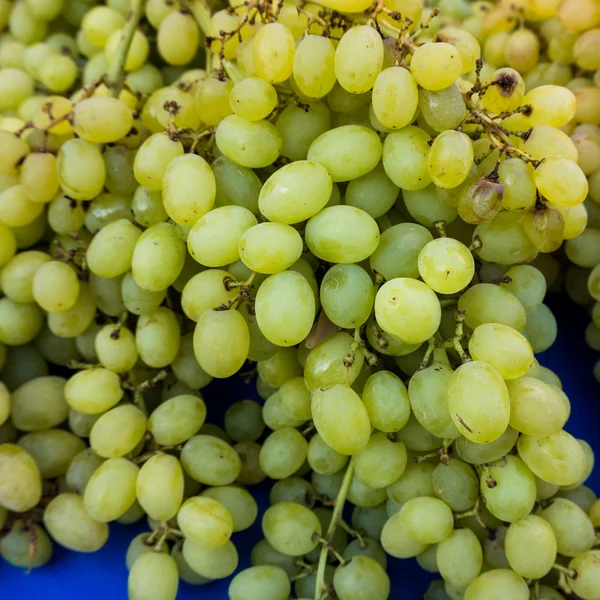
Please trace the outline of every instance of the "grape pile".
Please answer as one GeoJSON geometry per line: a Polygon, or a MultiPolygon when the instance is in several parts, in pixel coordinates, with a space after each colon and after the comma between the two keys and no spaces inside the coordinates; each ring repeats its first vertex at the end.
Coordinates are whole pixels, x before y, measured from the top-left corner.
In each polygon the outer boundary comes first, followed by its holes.
{"type": "Polygon", "coordinates": [[[592,447],[565,431],[572,407],[559,378],[534,357],[556,341],[557,321],[544,301],[547,290],[564,288],[578,304],[594,304],[587,342],[600,351],[600,0],[441,0],[434,7],[419,0],[229,0],[15,0],[0,0],[0,557],[30,570],[51,560],[54,542],[77,552],[95,552],[109,539],[108,523],[147,520],[148,531],[133,538],[126,555],[129,600],[175,600],[180,582],[208,586],[237,572],[239,556],[231,534],[245,531],[260,518],[264,537],[251,552],[252,567],[235,574],[229,586],[229,600],[384,600],[397,597],[386,572],[388,558],[415,558],[425,570],[441,575],[425,593],[425,600],[600,600],[600,501],[585,483],[595,466],[592,447]],[[201,393],[215,377],[252,380],[262,401],[237,400],[228,408],[221,429],[201,393]],[[250,491],[267,479],[274,480],[264,515],[250,491]]]}

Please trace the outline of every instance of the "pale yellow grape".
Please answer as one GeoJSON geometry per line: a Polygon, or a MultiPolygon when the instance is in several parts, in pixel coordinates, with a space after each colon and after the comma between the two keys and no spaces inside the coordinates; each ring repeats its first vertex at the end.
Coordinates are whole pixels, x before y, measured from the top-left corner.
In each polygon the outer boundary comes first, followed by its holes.
{"type": "Polygon", "coordinates": [[[185,259],[185,245],[178,235],[176,227],[168,223],[159,223],[146,229],[137,241],[133,252],[131,268],[134,280],[142,289],[152,292],[158,292],[166,289],[177,279],[183,267],[185,259]]]}
{"type": "Polygon", "coordinates": [[[0,173],[7,174],[17,174],[19,166],[30,151],[28,144],[22,139],[7,131],[0,130],[0,173]]]}
{"type": "Polygon", "coordinates": [[[527,374],[534,360],[533,351],[530,344],[524,336],[512,328],[498,323],[487,323],[479,325],[474,331],[469,341],[469,352],[472,358],[477,361],[483,361],[495,368],[504,380],[512,380],[520,378],[527,374]]]}
{"type": "Polygon", "coordinates": [[[308,449],[307,460],[312,470],[318,473],[326,475],[331,475],[340,471],[348,463],[348,457],[337,452],[328,446],[321,436],[317,433],[309,440],[308,449]]]}
{"type": "Polygon", "coordinates": [[[107,6],[96,6],[86,13],[81,24],[81,28],[88,40],[96,46],[103,48],[108,38],[112,32],[124,26],[125,21],[122,15],[115,10],[107,6]]]}
{"type": "Polygon", "coordinates": [[[59,93],[64,93],[71,87],[77,78],[78,74],[78,67],[74,60],[69,56],[50,54],[45,58],[40,67],[38,76],[41,83],[52,92],[59,93]]]}
{"type": "Polygon", "coordinates": [[[538,437],[527,435],[521,435],[517,445],[520,456],[534,474],[549,483],[564,486],[573,484],[580,480],[587,469],[587,460],[583,449],[578,440],[564,430],[560,430],[550,435],[543,437],[538,437]]]}
{"type": "Polygon", "coordinates": [[[101,366],[117,373],[122,373],[131,370],[135,365],[138,359],[138,354],[133,333],[125,327],[121,327],[112,325],[106,325],[97,333],[94,342],[95,351],[101,366]]]}
{"type": "Polygon", "coordinates": [[[492,84],[488,86],[485,93],[481,99],[482,104],[485,109],[493,113],[500,113],[514,110],[521,105],[525,94],[525,86],[521,74],[513,68],[506,67],[494,71],[491,76],[487,79],[486,84],[492,84]]]}
{"type": "Polygon", "coordinates": [[[332,183],[331,178],[325,167],[316,162],[300,160],[284,166],[271,175],[261,188],[258,200],[259,209],[264,216],[271,221],[288,224],[298,223],[315,215],[327,204],[332,192],[332,183]]]}
{"type": "Polygon", "coordinates": [[[326,208],[309,220],[305,230],[305,241],[312,253],[319,258],[328,262],[341,263],[355,263],[368,258],[375,250],[379,242],[379,230],[376,222],[369,214],[362,210],[354,207],[340,205],[326,208]]]}
{"type": "Polygon", "coordinates": [[[274,162],[279,155],[282,147],[282,139],[274,125],[268,120],[247,121],[236,115],[228,115],[220,122],[217,128],[215,140],[220,151],[229,159],[239,165],[250,168],[259,168],[267,166],[274,162]]]}
{"type": "Polygon", "coordinates": [[[238,563],[238,556],[236,548],[231,541],[218,548],[197,544],[191,540],[185,540],[183,547],[183,556],[193,573],[205,577],[209,581],[227,577],[233,573],[237,567],[238,563]]]}
{"type": "Polygon", "coordinates": [[[532,207],[535,202],[536,188],[534,177],[534,171],[530,164],[525,162],[519,158],[510,158],[502,161],[498,169],[498,173],[499,179],[504,186],[504,192],[502,198],[502,207],[510,211],[518,211],[532,207]]]}
{"type": "Polygon", "coordinates": [[[511,598],[511,600],[529,600],[529,589],[524,579],[509,569],[493,569],[478,576],[468,587],[464,595],[464,600],[503,600],[506,598],[511,598]]]}
{"type": "Polygon", "coordinates": [[[22,448],[11,443],[2,443],[0,447],[0,463],[1,467],[0,476],[0,506],[15,512],[24,512],[30,510],[40,501],[42,492],[40,472],[36,463],[32,456],[22,448]]]}
{"type": "Polygon", "coordinates": [[[292,74],[294,57],[296,46],[294,38],[291,32],[286,26],[279,23],[269,23],[259,29],[252,44],[252,50],[253,60],[257,75],[261,78],[271,83],[279,83],[285,81],[292,74]]]}
{"type": "Polygon", "coordinates": [[[373,488],[383,488],[395,482],[405,470],[407,462],[407,455],[405,446],[400,442],[390,441],[385,433],[379,432],[372,435],[366,447],[357,454],[354,460],[355,472],[359,479],[366,485],[373,488]]]}
{"type": "Polygon", "coordinates": [[[226,507],[220,502],[212,498],[198,496],[186,500],[179,510],[177,517],[179,526],[186,537],[197,543],[212,547],[221,547],[229,540],[233,531],[233,519],[226,507]]]}
{"type": "Polygon", "coordinates": [[[75,303],[72,308],[64,312],[52,313],[48,313],[48,326],[52,333],[60,337],[68,338],[77,336],[83,333],[91,323],[96,314],[96,301],[89,285],[80,281],[80,287],[79,294],[75,303]]]}
{"type": "Polygon", "coordinates": [[[262,529],[266,539],[272,548],[287,556],[300,556],[309,552],[316,547],[318,542],[312,538],[321,534],[322,526],[316,514],[303,505],[292,502],[280,502],[270,507],[265,513],[262,520],[262,529]]]}
{"type": "Polygon", "coordinates": [[[209,375],[219,378],[229,377],[238,371],[242,366],[247,358],[249,346],[249,333],[247,324],[241,314],[233,309],[222,311],[208,310],[200,316],[194,334],[194,352],[199,364],[209,375]]]}
{"type": "Polygon", "coordinates": [[[376,132],[366,127],[359,125],[345,125],[330,130],[317,137],[309,147],[307,158],[322,165],[326,168],[334,182],[347,181],[358,178],[372,170],[380,161],[382,153],[382,143],[376,132]]]}
{"type": "Polygon", "coordinates": [[[131,452],[141,440],[146,430],[146,418],[140,409],[131,404],[124,404],[111,409],[102,415],[93,426],[90,435],[90,446],[97,455],[106,458],[118,458],[131,452]]]}
{"type": "Polygon", "coordinates": [[[0,71],[0,84],[2,87],[0,94],[0,109],[4,111],[12,109],[16,109],[21,102],[33,94],[33,79],[31,75],[23,70],[18,68],[2,68],[0,71]]]}
{"type": "Polygon", "coordinates": [[[413,539],[424,544],[438,543],[444,540],[453,532],[453,517],[451,509],[442,501],[436,498],[421,497],[412,499],[405,503],[399,513],[399,520],[413,539]]]}
{"type": "Polygon", "coordinates": [[[274,110],[278,103],[277,93],[274,87],[269,83],[259,78],[251,77],[235,84],[229,96],[229,101],[232,111],[238,116],[248,121],[258,121],[267,117],[274,110]]]}
{"type": "Polygon", "coordinates": [[[593,522],[583,509],[572,501],[564,498],[554,498],[551,504],[541,512],[540,516],[550,524],[555,535],[559,554],[566,556],[574,557],[592,548],[595,538],[593,522]]]}
{"type": "Polygon", "coordinates": [[[169,138],[163,133],[156,133],[145,140],[139,149],[135,157],[134,164],[134,175],[139,184],[151,190],[158,190],[162,189],[163,183],[163,177],[170,162],[175,158],[183,154],[183,147],[179,141],[174,141],[169,138]]]}
{"type": "MultiPolygon", "coordinates": [[[[149,43],[147,38],[140,30],[135,29],[125,58],[124,70],[129,71],[133,71],[141,67],[145,62],[148,56],[149,50],[149,43]]],[[[124,29],[118,29],[110,35],[104,47],[104,52],[109,62],[112,62],[117,54],[119,47],[124,36],[124,29]]]]}
{"type": "Polygon", "coordinates": [[[105,176],[105,165],[101,154],[95,145],[82,139],[72,139],[63,144],[59,151],[57,164],[58,176],[61,187],[67,195],[77,200],[90,200],[100,193],[104,184],[105,176]]]}
{"type": "Polygon", "coordinates": [[[498,323],[506,325],[518,331],[523,330],[527,321],[527,315],[523,306],[517,298],[503,287],[486,283],[473,285],[460,297],[458,307],[466,311],[465,323],[473,329],[484,323],[498,323]]]}
{"type": "Polygon", "coordinates": [[[233,447],[221,439],[212,435],[201,434],[195,436],[186,442],[180,456],[181,463],[186,473],[196,481],[209,485],[215,486],[228,485],[234,482],[239,476],[242,466],[241,458],[233,447]]]}
{"type": "Polygon", "coordinates": [[[394,66],[383,70],[378,76],[373,88],[372,105],[375,116],[382,125],[391,129],[400,129],[410,124],[414,119],[418,104],[418,90],[415,80],[409,71],[402,67],[394,66]]]}
{"type": "Polygon", "coordinates": [[[184,65],[190,62],[194,57],[197,51],[199,44],[199,32],[198,27],[192,15],[175,10],[164,17],[161,21],[158,27],[157,44],[157,48],[160,54],[169,65],[184,65]]]}
{"type": "Polygon", "coordinates": [[[481,546],[477,537],[470,529],[457,529],[447,538],[439,543],[436,550],[436,564],[443,579],[455,587],[462,588],[468,585],[480,572],[483,562],[483,555],[481,546]]]}
{"type": "Polygon", "coordinates": [[[370,437],[371,427],[366,410],[359,396],[347,385],[337,384],[318,389],[312,396],[311,406],[313,421],[318,432],[326,443],[340,454],[349,455],[355,454],[367,446],[370,437]]]}
{"type": "Polygon", "coordinates": [[[586,198],[589,188],[587,180],[581,169],[574,161],[562,158],[547,158],[535,169],[534,174],[535,183],[540,193],[551,202],[560,206],[574,206],[580,204],[586,198]]]}
{"type": "Polygon", "coordinates": [[[566,124],[575,116],[576,108],[576,97],[570,90],[564,87],[555,85],[542,85],[527,92],[522,100],[521,104],[530,106],[531,111],[527,116],[527,122],[532,126],[543,124],[555,127],[560,127],[566,124]]]}
{"type": "Polygon", "coordinates": [[[508,561],[512,569],[524,578],[533,579],[539,579],[547,575],[556,561],[557,549],[557,541],[550,524],[541,517],[536,515],[529,515],[514,522],[509,526],[505,540],[505,550],[508,561]]]}
{"type": "Polygon", "coordinates": [[[138,467],[127,459],[121,457],[108,459],[94,472],[85,489],[83,498],[86,511],[93,520],[105,523],[115,520],[124,514],[136,499],[136,482],[139,471],[138,467]]]}
{"type": "Polygon", "coordinates": [[[473,162],[473,146],[469,137],[461,132],[452,130],[443,132],[436,137],[429,151],[428,160],[428,172],[432,180],[437,186],[448,189],[458,186],[467,178],[473,162]]]}
{"type": "Polygon", "coordinates": [[[568,135],[561,130],[548,125],[537,125],[531,129],[531,133],[521,148],[535,159],[539,160],[550,157],[555,158],[562,158],[577,162],[579,159],[578,151],[576,146],[568,135]]]}
{"type": "Polygon", "coordinates": [[[329,38],[315,35],[307,35],[299,42],[294,57],[293,76],[296,84],[302,93],[311,98],[321,98],[330,92],[336,82],[336,76],[334,64],[334,58],[336,51],[334,44],[329,38]]]}
{"type": "Polygon", "coordinates": [[[138,285],[130,272],[125,274],[121,282],[121,293],[123,302],[128,311],[137,315],[146,314],[155,311],[162,302],[166,294],[166,290],[161,290],[156,292],[152,292],[145,290],[138,285]]]}
{"type": "Polygon", "coordinates": [[[254,523],[258,514],[258,507],[252,495],[241,486],[232,485],[209,488],[203,491],[201,496],[215,500],[221,503],[230,512],[233,522],[233,532],[244,531],[254,523]]]}
{"type": "Polygon", "coordinates": [[[128,597],[132,600],[175,600],[179,583],[179,575],[177,563],[173,557],[161,552],[142,552],[131,567],[128,579],[128,597]]]}
{"type": "Polygon", "coordinates": [[[179,323],[174,312],[165,307],[159,307],[155,312],[140,316],[137,322],[135,337],[137,349],[140,357],[144,363],[151,367],[160,368],[168,366],[175,358],[179,349],[181,333],[179,323]]]}
{"type": "Polygon", "coordinates": [[[73,129],[80,138],[95,143],[104,143],[115,142],[126,135],[132,127],[133,121],[131,110],[122,102],[118,99],[109,97],[89,98],[81,101],[76,104],[73,111],[73,129]]]}
{"type": "Polygon", "coordinates": [[[154,90],[146,102],[142,111],[141,120],[145,127],[153,133],[161,132],[173,124],[179,128],[199,129],[200,120],[197,114],[194,98],[192,94],[176,87],[168,87],[154,90]],[[174,103],[179,107],[174,115],[173,113],[174,103]]]}
{"type": "Polygon", "coordinates": [[[200,119],[208,125],[217,125],[224,118],[233,112],[229,103],[229,97],[234,84],[231,80],[221,81],[215,77],[210,77],[199,82],[195,95],[196,105],[196,111],[200,119]]]}
{"type": "Polygon", "coordinates": [[[35,338],[43,327],[43,314],[36,303],[23,303],[15,302],[10,299],[5,297],[0,299],[0,342],[10,346],[15,346],[25,344],[29,342],[35,338]]]}
{"type": "Polygon", "coordinates": [[[210,267],[221,267],[236,261],[239,257],[239,243],[242,236],[246,231],[257,224],[257,218],[248,209],[235,205],[230,205],[217,208],[207,213],[196,222],[189,233],[187,242],[189,254],[200,264],[210,267]]]}
{"type": "Polygon", "coordinates": [[[190,394],[183,394],[169,399],[162,403],[153,411],[148,420],[148,429],[158,444],[166,446],[176,445],[184,442],[193,437],[203,425],[206,415],[206,407],[202,399],[190,394]]]}
{"type": "Polygon", "coordinates": [[[450,44],[443,42],[433,43],[429,42],[420,46],[414,51],[410,65],[410,70],[417,83],[422,87],[429,90],[438,90],[446,88],[453,84],[462,73],[462,62],[459,51],[450,44]]]}
{"type": "Polygon", "coordinates": [[[410,558],[416,556],[426,550],[427,544],[418,541],[411,536],[404,522],[400,520],[399,513],[395,513],[386,521],[381,534],[381,544],[385,551],[392,556],[398,558],[410,558]]]}
{"type": "Polygon", "coordinates": [[[308,281],[300,274],[294,271],[283,271],[267,278],[260,287],[257,293],[255,301],[255,309],[257,322],[262,333],[270,341],[279,346],[292,346],[297,344],[305,338],[312,328],[315,316],[315,297],[308,281]]]}
{"type": "Polygon", "coordinates": [[[22,185],[14,185],[0,193],[0,223],[13,228],[24,227],[32,223],[44,210],[43,204],[29,200],[22,185]]]}
{"type": "Polygon", "coordinates": [[[35,152],[28,155],[21,166],[20,183],[27,198],[33,202],[40,202],[45,203],[51,201],[59,190],[59,183],[57,173],[57,161],[55,155],[48,153],[39,153],[35,152]]]}
{"type": "Polygon", "coordinates": [[[335,75],[340,85],[346,90],[351,93],[357,94],[366,92],[372,88],[383,64],[384,48],[381,36],[375,29],[368,25],[360,25],[351,28],[344,33],[335,51],[335,75]]]}
{"type": "Polygon", "coordinates": [[[237,289],[235,288],[228,290],[225,284],[226,278],[234,279],[231,274],[226,271],[217,269],[208,269],[193,276],[187,283],[182,291],[181,302],[182,308],[187,317],[197,322],[200,317],[206,310],[217,307],[230,301],[237,295],[237,289]]]}
{"type": "Polygon", "coordinates": [[[431,181],[427,166],[427,162],[429,151],[429,142],[431,138],[427,133],[418,127],[408,126],[399,131],[390,133],[385,139],[383,147],[383,164],[388,177],[399,187],[404,190],[419,190],[425,188],[431,181]]]}
{"type": "Polygon", "coordinates": [[[120,385],[119,375],[103,368],[93,368],[81,371],[72,376],[68,381],[65,388],[65,398],[70,407],[84,414],[96,414],[105,412],[117,404],[123,395],[120,385]]]}
{"type": "Polygon", "coordinates": [[[270,274],[281,272],[288,268],[298,260],[302,253],[303,244],[301,236],[293,227],[280,223],[273,223],[267,222],[253,226],[242,235],[239,242],[239,250],[240,258],[249,269],[256,272],[270,274]]]}
{"type": "Polygon", "coordinates": [[[73,307],[79,294],[79,282],[76,272],[71,266],[66,263],[58,261],[52,261],[41,265],[34,275],[32,282],[32,292],[35,300],[38,304],[42,308],[48,312],[65,312],[73,307]]]}
{"type": "Polygon", "coordinates": [[[85,210],[80,202],[70,200],[65,194],[59,194],[48,204],[47,219],[48,224],[54,233],[63,234],[68,234],[79,230],[84,225],[85,217],[85,210]]]}
{"type": "Polygon", "coordinates": [[[261,469],[268,477],[279,480],[290,477],[301,468],[307,457],[308,445],[305,439],[299,431],[291,427],[282,427],[271,433],[263,442],[259,455],[259,465],[261,469]]]}
{"type": "Polygon", "coordinates": [[[436,239],[428,243],[419,253],[418,264],[419,272],[424,282],[436,292],[446,294],[453,294],[465,288],[471,280],[475,272],[473,256],[467,247],[457,240],[447,237],[436,239]]]}
{"type": "Polygon", "coordinates": [[[441,319],[441,307],[435,294],[428,286],[421,282],[410,278],[396,278],[385,283],[378,291],[375,300],[375,315],[378,323],[383,330],[408,343],[420,343],[430,338],[438,329],[441,319]]]}
{"type": "Polygon", "coordinates": [[[469,440],[482,444],[491,442],[499,438],[505,431],[509,423],[510,409],[510,400],[506,385],[498,372],[490,365],[481,361],[472,361],[459,366],[454,374],[448,388],[448,403],[451,417],[459,431],[469,440]]]}

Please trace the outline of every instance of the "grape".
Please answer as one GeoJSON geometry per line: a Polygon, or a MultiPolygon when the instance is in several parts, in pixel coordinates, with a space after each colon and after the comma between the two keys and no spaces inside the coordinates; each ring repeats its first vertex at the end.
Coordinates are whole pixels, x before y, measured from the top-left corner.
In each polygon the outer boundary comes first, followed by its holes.
{"type": "Polygon", "coordinates": [[[357,454],[354,462],[356,475],[366,485],[373,488],[381,488],[386,487],[396,481],[402,474],[406,466],[407,458],[406,449],[402,443],[390,441],[384,433],[379,432],[372,435],[366,447],[357,454]]]}
{"type": "Polygon", "coordinates": [[[71,197],[77,200],[90,200],[100,193],[104,183],[106,171],[102,156],[97,148],[90,142],[80,139],[73,139],[62,145],[58,154],[57,169],[59,182],[64,192],[71,197]]]}
{"type": "Polygon", "coordinates": [[[390,129],[400,129],[410,124],[414,119],[418,104],[418,92],[416,80],[407,69],[397,66],[392,66],[381,71],[378,75],[373,88],[372,105],[374,115],[383,126],[390,129]]]}
{"type": "Polygon", "coordinates": [[[438,133],[450,129],[454,129],[464,118],[466,107],[458,86],[454,84],[446,88],[437,91],[433,91],[422,89],[419,92],[419,106],[422,115],[428,126],[438,133]]]}
{"type": "Polygon", "coordinates": [[[69,488],[82,495],[91,476],[104,461],[104,459],[96,455],[90,448],[86,448],[74,456],[66,472],[65,478],[69,488]]]}
{"type": "Polygon", "coordinates": [[[369,597],[375,600],[384,600],[389,597],[390,589],[390,581],[382,566],[375,560],[367,556],[359,556],[353,557],[338,567],[335,572],[334,579],[334,585],[340,600],[355,600],[361,597],[364,593],[368,593],[369,597]]]}
{"type": "Polygon", "coordinates": [[[138,320],[135,335],[135,343],[140,357],[149,367],[160,368],[169,365],[175,358],[178,352],[180,343],[180,327],[175,314],[169,308],[159,307],[155,312],[145,315],[141,315],[138,320]]]}
{"type": "Polygon", "coordinates": [[[523,578],[512,571],[508,569],[495,569],[484,573],[478,576],[468,587],[464,596],[465,600],[499,600],[510,597],[515,600],[528,600],[529,596],[529,590],[523,578]]]}
{"type": "Polygon", "coordinates": [[[424,281],[436,292],[450,294],[455,293],[467,286],[474,274],[474,262],[471,253],[465,245],[458,241],[450,238],[439,238],[428,243],[419,253],[418,264],[419,272],[424,281]]]}
{"type": "Polygon", "coordinates": [[[281,567],[273,565],[261,565],[249,568],[236,575],[230,584],[229,589],[229,598],[232,600],[286,600],[290,593],[291,589],[290,582],[286,573],[281,567]]]}
{"type": "Polygon", "coordinates": [[[410,558],[422,553],[427,548],[427,544],[419,542],[411,536],[407,527],[404,521],[400,519],[399,513],[391,516],[385,524],[382,531],[381,538],[381,544],[385,551],[392,556],[398,558],[410,558]]]}
{"type": "Polygon", "coordinates": [[[53,553],[52,544],[49,537],[43,529],[37,525],[27,524],[19,518],[12,523],[12,527],[0,541],[0,555],[9,563],[14,566],[29,569],[38,567],[43,565],[50,561],[53,553]],[[31,554],[31,537],[35,536],[36,542],[36,550],[33,556],[31,554]]]}
{"type": "Polygon", "coordinates": [[[425,544],[439,543],[451,534],[453,526],[452,510],[438,498],[422,497],[412,499],[405,503],[398,514],[399,519],[408,534],[414,539],[425,544]]]}
{"type": "Polygon", "coordinates": [[[56,159],[52,154],[44,153],[32,153],[25,157],[21,168],[20,183],[27,198],[33,202],[39,202],[46,203],[51,201],[59,190],[59,184],[57,172],[57,163],[56,159]]]}
{"type": "Polygon", "coordinates": [[[445,581],[458,588],[463,588],[469,585],[480,573],[483,561],[483,553],[478,540],[474,533],[468,529],[459,529],[452,532],[450,536],[437,545],[436,560],[440,573],[445,581]]]}
{"type": "Polygon", "coordinates": [[[378,562],[385,571],[387,564],[387,557],[383,549],[379,543],[372,539],[363,537],[363,544],[357,539],[346,546],[343,555],[345,559],[347,559],[359,556],[364,556],[372,559],[378,562]]]}
{"type": "Polygon", "coordinates": [[[221,503],[229,512],[232,518],[234,532],[245,530],[253,524],[256,519],[258,512],[258,508],[255,500],[245,489],[235,486],[219,486],[221,487],[210,488],[202,492],[201,496],[212,499],[221,503]]]}
{"type": "Polygon", "coordinates": [[[282,479],[290,476],[300,468],[306,459],[307,455],[307,443],[301,433],[294,429],[288,427],[284,427],[275,431],[268,436],[262,445],[259,457],[259,462],[261,470],[269,477],[273,479],[282,479]]]}
{"type": "Polygon", "coordinates": [[[600,572],[598,568],[598,560],[600,557],[600,552],[592,550],[574,558],[569,564],[569,569],[574,569],[576,576],[567,578],[569,583],[575,593],[582,598],[594,600],[597,596],[598,585],[600,581],[600,572]]]}
{"type": "Polygon", "coordinates": [[[409,126],[403,128],[399,131],[391,132],[384,141],[382,158],[385,171],[394,184],[404,190],[419,190],[428,186],[432,182],[427,167],[427,159],[429,152],[429,143],[431,139],[428,133],[417,127],[409,126]]]}
{"type": "Polygon", "coordinates": [[[290,502],[282,502],[270,507],[263,516],[262,525],[264,535],[271,546],[276,550],[286,555],[297,556],[308,553],[317,546],[317,541],[313,539],[314,534],[321,535],[321,524],[316,515],[304,506],[290,502]]]}
{"type": "Polygon", "coordinates": [[[330,92],[336,82],[336,76],[334,63],[336,54],[336,49],[332,41],[325,37],[314,35],[307,35],[298,43],[294,57],[293,70],[294,82],[302,93],[311,98],[321,98],[330,92]]]}
{"type": "Polygon", "coordinates": [[[574,557],[590,549],[594,542],[594,526],[586,513],[572,501],[561,498],[557,498],[552,501],[552,504],[541,512],[540,516],[550,524],[556,538],[558,553],[567,556],[574,557]]]}
{"type": "Polygon", "coordinates": [[[436,466],[432,474],[432,482],[436,496],[448,504],[455,512],[463,512],[473,507],[478,497],[479,485],[478,480],[472,468],[467,464],[457,459],[452,458],[447,465],[441,463],[436,466]]]}
{"type": "Polygon", "coordinates": [[[195,480],[208,485],[228,485],[236,480],[241,470],[241,462],[240,458],[233,448],[226,442],[211,435],[196,435],[186,442],[181,452],[180,459],[185,472],[195,480]]]}
{"type": "Polygon", "coordinates": [[[554,85],[544,85],[535,88],[527,92],[523,99],[522,104],[531,106],[531,112],[527,116],[527,122],[532,126],[543,124],[559,127],[565,124],[571,120],[575,114],[576,106],[576,99],[573,93],[566,88],[554,85]]]}
{"type": "MultiPolygon", "coordinates": [[[[257,363],[257,368],[259,376],[266,384],[274,388],[282,387],[289,380],[296,378],[302,374],[303,370],[296,357],[296,351],[292,348],[279,348],[272,356],[257,363]]],[[[298,381],[295,381],[293,387],[299,386],[298,390],[304,390],[305,386],[301,385],[298,381]]]]}
{"type": "Polygon", "coordinates": [[[473,329],[484,323],[497,323],[506,325],[518,331],[523,329],[527,319],[525,310],[516,297],[499,286],[492,284],[481,283],[473,286],[464,293],[459,300],[458,307],[466,311],[465,323],[473,329]]]}
{"type": "Polygon", "coordinates": [[[5,508],[17,512],[24,512],[34,507],[40,500],[42,493],[42,484],[39,470],[35,460],[26,450],[11,443],[0,444],[0,463],[2,467],[0,474],[0,505],[5,508]]]}
{"type": "MultiPolygon", "coordinates": [[[[2,389],[8,405],[12,405],[10,411],[13,425],[21,431],[37,431],[54,427],[65,421],[68,415],[69,407],[65,400],[65,390],[66,380],[60,377],[52,376],[41,376],[27,382],[15,389],[11,398],[3,384],[2,389]]],[[[4,422],[5,419],[0,418],[0,422],[4,422]]]]}
{"type": "Polygon", "coordinates": [[[179,581],[179,576],[176,562],[170,555],[159,552],[147,552],[140,555],[133,564],[130,571],[128,581],[128,593],[131,600],[175,600],[177,593],[179,581]]]}
{"type": "Polygon", "coordinates": [[[393,432],[401,430],[407,424],[410,414],[410,405],[409,396],[406,387],[400,378],[390,371],[380,371],[368,377],[363,390],[362,399],[370,421],[373,426],[383,432],[393,432]]]}
{"type": "Polygon", "coordinates": [[[561,491],[556,495],[559,497],[568,499],[574,502],[589,514],[596,500],[596,496],[593,490],[584,485],[582,485],[574,489],[566,491],[561,491]]]}
{"type": "Polygon", "coordinates": [[[471,141],[464,133],[451,130],[443,132],[436,137],[429,151],[428,160],[428,172],[433,182],[441,188],[453,188],[461,184],[468,176],[473,159],[473,149],[471,141]]]}

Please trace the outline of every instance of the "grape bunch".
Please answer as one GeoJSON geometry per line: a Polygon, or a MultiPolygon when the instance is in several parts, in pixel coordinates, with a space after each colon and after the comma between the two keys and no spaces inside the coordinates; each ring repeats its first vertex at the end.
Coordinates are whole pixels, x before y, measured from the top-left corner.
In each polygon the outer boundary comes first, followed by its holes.
{"type": "MultiPolygon", "coordinates": [[[[199,586],[230,577],[229,600],[383,600],[396,597],[387,574],[388,558],[415,558],[426,571],[440,574],[425,593],[425,600],[600,600],[600,501],[585,483],[595,466],[592,448],[565,430],[572,408],[559,377],[535,358],[555,342],[558,324],[544,301],[548,290],[563,288],[581,305],[600,300],[600,2],[596,0],[440,0],[435,7],[420,0],[229,0],[0,0],[0,557],[28,570],[50,562],[54,543],[77,552],[95,552],[107,543],[110,523],[147,522],[148,530],[133,538],[126,555],[129,600],[176,600],[180,581],[199,586]],[[202,397],[214,378],[252,381],[260,401],[237,398],[225,412],[223,428],[215,423],[216,406],[202,397]],[[252,567],[238,572],[236,537],[260,519],[263,537],[251,551],[252,567]],[[263,515],[251,491],[264,486],[274,480],[263,515]]],[[[586,337],[600,350],[599,302],[586,337]]]]}

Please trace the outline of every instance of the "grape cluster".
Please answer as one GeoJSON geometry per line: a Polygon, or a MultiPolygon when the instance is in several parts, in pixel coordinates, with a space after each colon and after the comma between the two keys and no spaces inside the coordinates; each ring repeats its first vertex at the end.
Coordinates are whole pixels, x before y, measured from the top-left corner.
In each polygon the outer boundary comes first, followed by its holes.
{"type": "MultiPolygon", "coordinates": [[[[600,501],[585,483],[594,466],[593,450],[564,429],[572,409],[559,378],[535,359],[556,340],[557,322],[544,301],[548,289],[563,287],[581,305],[600,298],[600,9],[599,0],[442,0],[429,7],[420,0],[229,0],[106,0],[0,0],[0,555],[12,565],[34,569],[52,559],[52,541],[77,552],[95,552],[107,542],[110,522],[131,523],[147,518],[148,531],[132,539],[126,557],[130,600],[175,600],[180,580],[200,586],[235,574],[239,556],[231,535],[246,530],[260,517],[252,487],[274,479],[251,567],[236,574],[229,585],[230,600],[385,600],[392,597],[386,557],[415,558],[425,570],[441,574],[424,595],[427,600],[600,600],[600,501]],[[262,402],[239,400],[229,406],[221,429],[200,393],[215,377],[253,380],[262,402]]],[[[586,337],[600,350],[599,301],[586,337]]]]}

